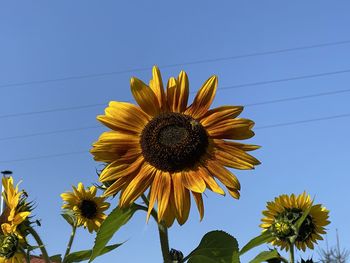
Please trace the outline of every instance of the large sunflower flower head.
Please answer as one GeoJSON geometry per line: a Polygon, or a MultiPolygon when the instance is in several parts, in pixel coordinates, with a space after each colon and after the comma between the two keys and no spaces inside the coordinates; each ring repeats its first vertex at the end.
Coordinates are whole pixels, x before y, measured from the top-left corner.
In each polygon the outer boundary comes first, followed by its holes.
{"type": "Polygon", "coordinates": [[[1,228],[3,234],[9,234],[14,233],[20,238],[27,234],[26,229],[30,225],[29,218],[32,209],[31,204],[26,201],[26,197],[23,191],[18,191],[18,185],[14,186],[12,177],[2,177],[2,183],[4,190],[2,194],[5,202],[5,208],[3,213],[0,218],[1,228]]]}
{"type": "Polygon", "coordinates": [[[77,226],[85,226],[91,234],[94,230],[97,232],[102,223],[107,216],[104,211],[108,209],[110,205],[108,202],[105,202],[106,197],[100,197],[96,196],[97,189],[96,189],[95,185],[85,189],[83,184],[79,183],[77,187],[73,186],[73,192],[62,193],[61,196],[64,202],[65,202],[62,207],[63,208],[74,212],[77,220],[77,226]]]}
{"type": "Polygon", "coordinates": [[[298,249],[305,251],[307,247],[313,249],[315,244],[317,244],[317,240],[323,240],[321,235],[326,233],[325,228],[331,221],[328,221],[329,211],[320,204],[314,205],[310,196],[304,192],[296,197],[294,194],[290,195],[281,195],[271,202],[267,202],[267,210],[262,212],[265,217],[261,219],[263,223],[259,226],[263,227],[263,231],[271,231],[276,238],[271,243],[284,249],[289,250],[289,243],[291,238],[295,238],[295,244],[298,249]],[[295,224],[305,211],[310,208],[311,207],[310,211],[300,228],[298,233],[295,233],[295,224]]]}
{"type": "Polygon", "coordinates": [[[218,80],[216,76],[210,77],[202,86],[195,97],[192,104],[188,107],[189,83],[186,73],[182,71],[177,78],[169,78],[165,91],[159,69],[155,66],[153,70],[153,77],[148,85],[136,78],[131,78],[131,91],[138,105],[125,102],[112,101],[105,110],[105,114],[96,118],[111,130],[101,135],[98,141],[94,143],[91,152],[94,156],[95,160],[107,163],[98,180],[107,186],[104,196],[114,195],[120,192],[120,206],[125,207],[132,203],[149,188],[149,206],[148,217],[156,202],[158,206],[158,222],[163,221],[167,226],[171,226],[175,218],[181,225],[187,220],[190,208],[191,194],[197,206],[202,220],[204,212],[202,193],[207,189],[222,195],[226,194],[217,182],[219,181],[226,187],[230,195],[238,199],[240,195],[240,184],[237,178],[226,167],[241,169],[252,169],[260,162],[245,152],[259,148],[258,146],[243,144],[233,141],[247,139],[253,136],[253,121],[237,117],[244,108],[240,106],[225,106],[209,109],[216,93],[218,80]]]}
{"type": "Polygon", "coordinates": [[[16,234],[12,233],[11,234],[5,235],[0,235],[0,263],[21,263],[25,262],[24,252],[21,252],[21,240],[16,234]]]}

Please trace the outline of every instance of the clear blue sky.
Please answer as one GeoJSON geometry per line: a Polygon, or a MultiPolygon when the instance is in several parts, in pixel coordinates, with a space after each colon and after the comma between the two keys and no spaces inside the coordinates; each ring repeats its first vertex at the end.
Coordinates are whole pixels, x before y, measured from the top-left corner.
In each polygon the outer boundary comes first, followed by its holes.
{"type": "MultiPolygon", "coordinates": [[[[50,254],[63,253],[70,230],[59,215],[61,203],[59,195],[81,181],[88,185],[97,181],[95,169],[101,168],[87,151],[104,129],[100,128],[19,138],[3,139],[9,137],[94,126],[98,124],[95,117],[103,112],[105,106],[13,117],[3,117],[7,115],[102,103],[112,100],[132,100],[129,85],[130,76],[136,76],[148,82],[151,76],[151,65],[159,64],[164,80],[184,69],[189,74],[191,91],[195,92],[211,74],[219,75],[219,87],[214,105],[241,105],[349,89],[350,73],[338,74],[229,89],[219,89],[229,86],[346,70],[350,69],[350,43],[346,44],[196,64],[183,63],[207,59],[224,58],[240,55],[350,40],[350,3],[346,1],[233,1],[203,1],[128,1],[69,1],[2,1],[0,5],[0,148],[0,170],[13,170],[16,181],[23,179],[22,185],[37,204],[35,216],[42,219],[42,227],[38,229],[47,245],[50,254]],[[31,84],[26,82],[59,79],[86,75],[130,70],[130,72],[85,78],[31,84]],[[56,157],[18,161],[22,159],[83,151],[87,152],[56,157]],[[161,67],[170,64],[179,64],[171,67],[161,67]],[[27,85],[11,85],[17,83],[27,83],[27,85]]],[[[256,136],[248,141],[263,147],[254,153],[263,163],[254,171],[236,171],[242,186],[240,201],[208,193],[205,202],[205,217],[201,223],[196,209],[192,209],[189,220],[182,228],[175,224],[170,230],[171,247],[178,248],[186,254],[197,245],[203,234],[213,229],[222,229],[237,237],[241,245],[260,232],[259,225],[262,211],[267,201],[282,193],[300,193],[305,190],[330,209],[332,222],[329,228],[329,243],[335,244],[335,228],[339,229],[342,244],[350,244],[348,197],[349,189],[348,171],[350,140],[349,117],[261,129],[267,125],[321,118],[350,113],[350,91],[336,94],[247,107],[242,116],[256,121],[256,136]]],[[[101,258],[95,262],[161,262],[156,224],[151,221],[146,225],[145,215],[140,212],[113,238],[114,242],[129,241],[114,252],[101,258]]],[[[73,250],[92,248],[94,236],[80,230],[73,250]]],[[[242,261],[248,262],[251,254],[242,261]]]]}

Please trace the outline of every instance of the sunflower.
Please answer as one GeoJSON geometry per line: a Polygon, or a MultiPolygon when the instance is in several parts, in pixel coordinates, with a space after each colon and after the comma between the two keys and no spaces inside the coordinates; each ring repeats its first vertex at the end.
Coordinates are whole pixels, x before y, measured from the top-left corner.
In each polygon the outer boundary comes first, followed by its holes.
{"type": "Polygon", "coordinates": [[[307,195],[305,192],[297,196],[293,194],[289,196],[287,195],[281,195],[272,202],[267,202],[267,210],[262,212],[265,217],[261,219],[263,223],[260,225],[264,230],[262,231],[271,231],[276,238],[272,242],[273,245],[279,246],[283,249],[289,250],[289,239],[296,235],[295,244],[298,249],[305,251],[307,247],[313,250],[315,242],[317,245],[317,240],[323,240],[321,235],[326,233],[325,226],[329,224],[328,218],[329,211],[324,207],[321,204],[313,205],[310,195],[307,195]],[[311,207],[311,210],[299,229],[299,233],[295,234],[294,225],[302,215],[304,211],[311,207]]]}
{"type": "Polygon", "coordinates": [[[1,228],[3,234],[15,233],[18,237],[22,239],[25,231],[19,231],[18,228],[22,228],[20,226],[28,224],[28,218],[31,213],[31,208],[30,204],[26,203],[26,199],[23,195],[23,191],[18,191],[18,185],[14,186],[12,177],[2,177],[2,183],[4,190],[2,194],[6,205],[3,213],[0,218],[1,228]]]}
{"type": "Polygon", "coordinates": [[[25,260],[24,253],[20,251],[21,249],[20,239],[16,236],[18,235],[11,233],[13,234],[5,235],[1,235],[0,238],[0,263],[21,263],[25,262],[25,260]]]}
{"type": "Polygon", "coordinates": [[[84,226],[84,228],[88,228],[88,231],[91,233],[98,230],[101,224],[107,216],[103,212],[108,209],[110,204],[107,202],[105,202],[106,197],[96,197],[96,192],[97,190],[95,186],[91,186],[85,190],[83,183],[79,183],[76,189],[73,185],[73,192],[61,193],[62,200],[66,202],[61,208],[66,209],[73,211],[76,216],[77,220],[77,226],[84,226]]]}
{"type": "Polygon", "coordinates": [[[131,91],[139,106],[130,103],[111,101],[105,111],[105,115],[101,115],[96,118],[112,130],[103,133],[93,145],[91,151],[95,160],[107,163],[99,177],[100,181],[108,187],[103,195],[108,196],[120,193],[119,207],[125,207],[131,204],[150,187],[149,196],[148,219],[156,201],[158,205],[158,222],[164,221],[166,226],[171,226],[176,218],[179,224],[183,224],[189,216],[191,193],[195,201],[202,219],[204,212],[202,194],[207,188],[216,193],[224,195],[224,190],[219,186],[218,181],[225,185],[230,195],[235,198],[239,198],[240,182],[225,166],[238,169],[252,169],[260,162],[245,151],[256,150],[258,146],[238,143],[230,140],[241,140],[251,138],[254,134],[252,130],[254,122],[250,120],[236,117],[243,111],[243,106],[224,106],[208,110],[215,96],[217,87],[217,76],[212,76],[206,81],[196,95],[192,104],[188,107],[189,85],[187,74],[182,71],[177,78],[171,77],[164,92],[160,70],[154,65],[153,74],[149,86],[136,78],[131,78],[131,91]]]}

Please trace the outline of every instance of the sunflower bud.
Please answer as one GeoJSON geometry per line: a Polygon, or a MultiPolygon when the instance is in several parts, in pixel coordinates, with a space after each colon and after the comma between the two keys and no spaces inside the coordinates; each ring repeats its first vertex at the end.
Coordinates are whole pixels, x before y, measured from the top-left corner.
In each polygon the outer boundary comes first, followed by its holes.
{"type": "Polygon", "coordinates": [[[11,235],[1,236],[0,239],[0,257],[6,258],[8,259],[12,257],[16,252],[18,248],[19,244],[19,240],[16,235],[12,234],[11,235]]]}
{"type": "Polygon", "coordinates": [[[184,257],[182,252],[178,250],[172,249],[170,251],[170,255],[172,262],[182,262],[182,261],[184,257]]]}
{"type": "Polygon", "coordinates": [[[308,260],[301,259],[300,263],[314,263],[313,259],[312,258],[310,259],[306,259],[308,260]]]}

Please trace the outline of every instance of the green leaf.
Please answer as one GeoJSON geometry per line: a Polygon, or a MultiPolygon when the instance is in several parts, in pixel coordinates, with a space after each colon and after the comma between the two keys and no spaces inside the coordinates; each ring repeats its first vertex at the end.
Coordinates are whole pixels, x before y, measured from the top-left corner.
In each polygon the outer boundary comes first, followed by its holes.
{"type": "Polygon", "coordinates": [[[75,215],[73,211],[69,210],[63,210],[63,213],[61,215],[68,223],[69,224],[72,226],[74,226],[76,224],[76,220],[77,220],[75,215]]]}
{"type": "MultiPolygon", "coordinates": [[[[87,260],[91,257],[92,251],[93,250],[84,250],[82,251],[74,252],[68,255],[65,260],[65,263],[68,263],[79,262],[87,260]]],[[[124,243],[119,243],[121,244],[116,244],[108,246],[102,249],[101,252],[95,257],[102,255],[111,251],[123,244],[124,243]]]]}
{"type": "Polygon", "coordinates": [[[197,248],[192,251],[186,258],[189,258],[188,263],[239,263],[238,244],[236,239],[232,236],[223,231],[211,231],[204,235],[200,243],[197,248]]]}
{"type": "Polygon", "coordinates": [[[251,249],[262,244],[267,243],[275,239],[269,231],[265,231],[265,232],[258,236],[252,239],[243,247],[239,253],[241,255],[245,253],[251,249]]]}
{"type": "Polygon", "coordinates": [[[50,260],[56,263],[57,261],[57,263],[61,263],[62,262],[62,258],[61,254],[57,254],[52,256],[51,255],[50,260]]]}
{"type": "Polygon", "coordinates": [[[313,199],[309,207],[304,211],[302,215],[297,221],[295,224],[296,232],[299,233],[299,230],[303,222],[304,222],[306,218],[309,214],[311,210],[314,200],[313,199]]]}
{"type": "Polygon", "coordinates": [[[123,209],[116,207],[108,216],[104,221],[96,235],[95,242],[91,255],[89,262],[92,262],[102,252],[106,245],[113,236],[115,232],[119,230],[119,228],[128,222],[133,215],[139,208],[135,205],[130,206],[130,207],[123,209]]]}
{"type": "Polygon", "coordinates": [[[276,249],[268,251],[264,251],[260,253],[252,260],[248,263],[259,263],[264,262],[270,259],[279,258],[280,258],[280,256],[276,249]]]}

